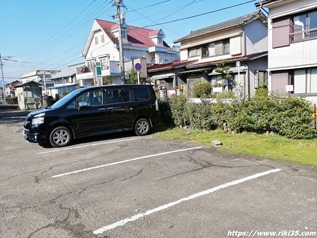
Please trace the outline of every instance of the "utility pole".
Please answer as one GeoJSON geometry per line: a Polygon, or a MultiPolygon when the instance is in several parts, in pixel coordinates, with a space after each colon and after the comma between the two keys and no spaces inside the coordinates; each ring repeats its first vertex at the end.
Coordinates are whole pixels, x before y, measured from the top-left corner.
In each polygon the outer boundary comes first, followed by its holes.
{"type": "Polygon", "coordinates": [[[119,44],[119,53],[120,63],[121,79],[123,83],[126,83],[125,74],[124,60],[124,56],[122,40],[122,34],[121,30],[123,22],[122,19],[121,10],[121,6],[125,6],[123,4],[123,0],[116,0],[116,5],[117,11],[116,15],[118,20],[119,32],[119,38],[118,36],[119,44]]]}
{"type": "Polygon", "coordinates": [[[3,63],[1,55],[1,52],[0,55],[0,66],[1,70],[2,82],[2,88],[3,102],[6,103],[5,89],[5,85],[3,71],[3,63]]]}

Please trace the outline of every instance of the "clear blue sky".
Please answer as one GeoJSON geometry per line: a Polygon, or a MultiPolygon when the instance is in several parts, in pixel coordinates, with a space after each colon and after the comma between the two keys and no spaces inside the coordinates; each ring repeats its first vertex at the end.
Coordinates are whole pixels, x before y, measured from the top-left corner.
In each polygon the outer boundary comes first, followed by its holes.
{"type": "MultiPolygon", "coordinates": [[[[1,0],[0,9],[0,52],[3,58],[10,56],[10,61],[3,60],[4,81],[9,82],[16,80],[23,74],[39,69],[62,69],[70,65],[85,61],[81,55],[91,27],[95,18],[111,21],[117,21],[112,18],[116,11],[112,0],[1,0]]],[[[121,9],[126,15],[126,24],[153,29],[162,29],[166,36],[165,41],[169,44],[195,30],[256,11],[255,3],[260,1],[238,0],[152,0],[148,1],[140,0],[123,0],[125,7],[121,9]],[[178,21],[176,20],[197,15],[203,15],[184,20],[178,21]],[[154,24],[165,23],[160,25],[154,24]],[[176,21],[171,23],[168,21],[176,21]]]]}

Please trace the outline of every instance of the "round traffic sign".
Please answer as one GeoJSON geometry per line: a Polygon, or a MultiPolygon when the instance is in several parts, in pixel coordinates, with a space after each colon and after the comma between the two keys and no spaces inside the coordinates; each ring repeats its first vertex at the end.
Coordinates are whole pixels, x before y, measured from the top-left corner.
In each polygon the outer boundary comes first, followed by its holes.
{"type": "Polygon", "coordinates": [[[135,67],[135,70],[140,71],[141,71],[142,67],[143,66],[139,63],[136,63],[134,67],[135,67]]]}

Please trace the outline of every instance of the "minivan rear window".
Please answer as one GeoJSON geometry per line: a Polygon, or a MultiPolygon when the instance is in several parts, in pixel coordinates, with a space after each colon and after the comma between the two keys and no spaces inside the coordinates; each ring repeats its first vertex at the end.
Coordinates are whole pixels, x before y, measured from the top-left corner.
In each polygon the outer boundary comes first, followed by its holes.
{"type": "Polygon", "coordinates": [[[151,96],[150,92],[148,88],[140,87],[136,87],[134,88],[133,89],[134,97],[135,101],[145,101],[150,99],[151,97],[151,96]]]}
{"type": "Polygon", "coordinates": [[[109,104],[115,103],[130,102],[130,93],[129,88],[110,88],[112,89],[107,89],[105,93],[106,93],[106,103],[109,104]]]}

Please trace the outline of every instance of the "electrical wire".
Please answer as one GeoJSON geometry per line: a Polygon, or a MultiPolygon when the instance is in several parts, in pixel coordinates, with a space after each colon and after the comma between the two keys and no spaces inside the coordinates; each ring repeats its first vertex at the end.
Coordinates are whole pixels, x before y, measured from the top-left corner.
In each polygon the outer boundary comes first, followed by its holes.
{"type": "Polygon", "coordinates": [[[47,48],[47,44],[48,45],[56,40],[56,36],[69,26],[87,10],[95,1],[96,0],[92,0],[90,4],[86,7],[76,16],[65,25],[62,28],[52,35],[47,39],[38,45],[34,48],[26,52],[22,53],[23,55],[36,52],[44,48],[47,48]]]}
{"type": "Polygon", "coordinates": [[[240,6],[253,2],[258,1],[256,0],[250,0],[248,1],[236,4],[226,7],[203,13],[190,16],[177,19],[172,20],[154,24],[143,26],[143,28],[151,27],[160,25],[172,23],[176,22],[190,19],[206,15],[211,14],[217,12],[218,12],[232,8],[240,6]]]}

